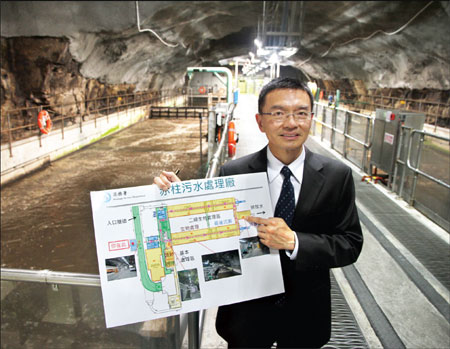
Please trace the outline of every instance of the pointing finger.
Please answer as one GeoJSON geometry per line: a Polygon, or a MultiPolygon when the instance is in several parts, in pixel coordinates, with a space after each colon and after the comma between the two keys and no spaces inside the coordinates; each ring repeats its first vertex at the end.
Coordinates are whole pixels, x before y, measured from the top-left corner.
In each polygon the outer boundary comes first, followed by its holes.
{"type": "Polygon", "coordinates": [[[256,217],[252,216],[248,216],[244,218],[251,223],[262,224],[267,225],[269,222],[269,220],[264,218],[256,217]]]}

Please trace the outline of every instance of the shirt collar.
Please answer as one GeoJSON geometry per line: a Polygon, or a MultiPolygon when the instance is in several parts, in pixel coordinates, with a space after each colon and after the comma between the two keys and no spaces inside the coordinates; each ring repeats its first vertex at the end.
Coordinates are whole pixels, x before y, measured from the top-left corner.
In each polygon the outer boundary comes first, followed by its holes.
{"type": "MultiPolygon", "coordinates": [[[[286,165],[284,164],[273,155],[268,146],[267,148],[267,171],[269,183],[272,183],[280,173],[281,169],[286,165]]],[[[302,168],[305,160],[305,149],[302,144],[302,151],[299,157],[290,164],[288,166],[292,173],[294,178],[301,184],[301,176],[299,176],[299,172],[302,168]]]]}

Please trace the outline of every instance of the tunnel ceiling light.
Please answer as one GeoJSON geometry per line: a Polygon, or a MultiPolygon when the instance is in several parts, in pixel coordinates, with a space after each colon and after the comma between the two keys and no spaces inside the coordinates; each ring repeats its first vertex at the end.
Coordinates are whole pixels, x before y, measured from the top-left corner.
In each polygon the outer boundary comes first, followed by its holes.
{"type": "Polygon", "coordinates": [[[296,53],[297,53],[298,49],[299,48],[293,47],[284,47],[279,53],[279,55],[286,58],[290,57],[296,53]]]}
{"type": "Polygon", "coordinates": [[[255,45],[259,48],[258,49],[262,48],[262,44],[261,42],[257,37],[254,41],[255,45]]]}
{"type": "Polygon", "coordinates": [[[258,48],[257,52],[257,56],[266,56],[270,54],[270,51],[266,49],[262,48],[258,48]]]}
{"type": "Polygon", "coordinates": [[[275,63],[279,63],[279,61],[280,61],[277,53],[275,52],[273,52],[268,61],[268,63],[275,64],[275,63]]]}

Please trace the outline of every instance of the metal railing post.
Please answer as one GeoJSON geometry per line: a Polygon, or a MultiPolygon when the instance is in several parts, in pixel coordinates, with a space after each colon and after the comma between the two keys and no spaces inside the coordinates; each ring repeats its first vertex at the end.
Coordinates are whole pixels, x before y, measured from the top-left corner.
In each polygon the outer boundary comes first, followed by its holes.
{"type": "Polygon", "coordinates": [[[195,311],[195,312],[188,313],[188,348],[191,349],[199,349],[200,345],[199,340],[199,315],[200,315],[199,311],[195,311]]]}
{"type": "Polygon", "coordinates": [[[348,139],[349,121],[349,115],[350,115],[346,110],[345,114],[344,129],[343,155],[346,160],[347,158],[347,151],[348,139]]]}
{"type": "MultiPolygon", "coordinates": [[[[404,143],[404,129],[401,125],[399,132],[399,138],[397,150],[394,163],[394,170],[392,186],[392,191],[396,192],[396,188],[398,187],[398,182],[397,177],[399,165],[397,165],[401,162],[399,162],[401,154],[401,151],[404,146],[403,141],[404,143]]],[[[402,177],[402,181],[403,179],[403,175],[406,169],[403,165],[402,177]]]]}
{"type": "MultiPolygon", "coordinates": [[[[406,146],[405,151],[406,149],[405,156],[405,162],[402,162],[402,160],[399,160],[400,164],[404,165],[403,166],[402,176],[400,181],[399,196],[403,198],[403,192],[406,174],[407,168],[408,170],[407,163],[407,158],[409,155],[410,151],[409,149],[411,145],[408,143],[406,146]]],[[[410,140],[412,135],[412,128],[403,126],[402,125],[401,130],[407,130],[409,131],[409,135],[408,137],[404,137],[405,140],[410,140]]],[[[403,133],[404,132],[400,133],[403,134],[403,133]]]]}
{"type": "MultiPolygon", "coordinates": [[[[414,205],[416,189],[418,177],[419,172],[415,171],[414,172],[413,182],[412,186],[411,195],[409,202],[409,203],[412,207],[414,205]]],[[[423,142],[424,140],[424,134],[420,132],[420,136],[419,147],[416,159],[416,168],[418,169],[420,165],[421,155],[423,142]]],[[[410,139],[410,144],[412,144],[412,142],[410,139]]],[[[413,135],[410,136],[413,137],[413,135]]]]}
{"type": "Polygon", "coordinates": [[[10,117],[10,113],[7,113],[8,129],[8,139],[9,147],[10,157],[13,157],[12,150],[12,137],[11,128],[10,117]]]}
{"type": "Polygon", "coordinates": [[[371,125],[371,119],[367,118],[366,132],[365,137],[365,144],[363,147],[363,155],[362,164],[362,168],[365,172],[367,160],[367,152],[369,148],[370,147],[366,147],[366,143],[367,144],[371,144],[371,142],[369,143],[368,139],[369,137],[369,133],[371,125]]]}
{"type": "Polygon", "coordinates": [[[62,139],[64,139],[64,128],[65,118],[63,114],[63,107],[61,103],[60,110],[61,119],[62,123],[61,128],[62,135],[62,139]]]}
{"type": "Polygon", "coordinates": [[[335,134],[336,122],[338,111],[336,106],[332,114],[331,127],[332,125],[331,130],[330,145],[331,149],[335,149],[334,143],[335,141],[335,134]]]}
{"type": "Polygon", "coordinates": [[[200,132],[200,169],[204,168],[203,167],[202,160],[202,113],[199,113],[200,132]]]}
{"type": "Polygon", "coordinates": [[[94,99],[94,124],[96,129],[97,127],[97,120],[96,122],[97,118],[97,99],[94,99]]]}
{"type": "Polygon", "coordinates": [[[83,115],[79,114],[80,122],[80,133],[82,133],[82,123],[83,119],[82,121],[82,116],[83,115]]]}
{"type": "Polygon", "coordinates": [[[321,136],[320,138],[323,143],[324,134],[324,130],[323,123],[325,123],[326,119],[326,108],[324,107],[322,107],[322,123],[321,132],[321,136]]]}

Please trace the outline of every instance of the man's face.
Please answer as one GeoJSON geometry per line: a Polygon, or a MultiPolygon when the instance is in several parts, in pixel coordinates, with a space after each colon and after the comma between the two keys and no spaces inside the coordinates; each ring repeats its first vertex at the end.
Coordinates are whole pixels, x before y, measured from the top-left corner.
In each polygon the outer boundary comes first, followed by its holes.
{"type": "MultiPolygon", "coordinates": [[[[300,121],[296,121],[293,115],[289,115],[281,122],[274,121],[272,115],[266,115],[256,114],[256,119],[261,131],[265,133],[269,141],[269,147],[274,156],[284,163],[288,164],[297,158],[301,154],[302,146],[308,136],[311,125],[312,116],[306,120],[300,121]]],[[[309,95],[304,90],[288,89],[279,89],[269,92],[266,96],[265,103],[262,109],[262,113],[269,113],[277,111],[282,111],[289,114],[299,111],[306,111],[311,112],[311,107],[309,95]]]]}

